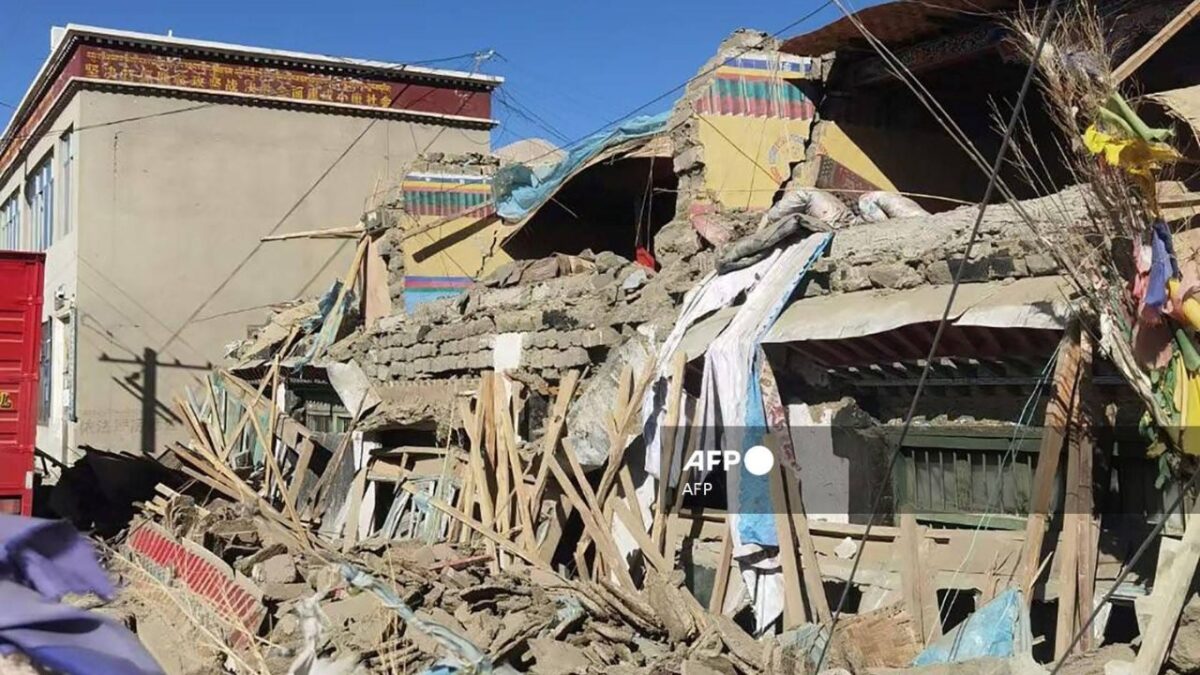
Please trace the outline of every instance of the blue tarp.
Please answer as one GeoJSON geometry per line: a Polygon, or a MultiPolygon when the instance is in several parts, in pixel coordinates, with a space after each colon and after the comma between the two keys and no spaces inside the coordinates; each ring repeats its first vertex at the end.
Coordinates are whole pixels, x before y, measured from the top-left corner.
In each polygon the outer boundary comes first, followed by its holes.
{"type": "Polygon", "coordinates": [[[535,171],[524,165],[518,164],[503,168],[497,174],[492,182],[497,214],[506,221],[513,222],[521,220],[547,200],[567,178],[586,163],[606,149],[623,142],[653,136],[665,130],[670,114],[670,110],[656,115],[636,117],[613,129],[596,133],[577,144],[561,162],[545,171],[535,171]]]}
{"type": "Polygon", "coordinates": [[[913,666],[956,663],[987,657],[1006,659],[1029,650],[1032,645],[1032,637],[1021,593],[1013,588],[999,595],[966,619],[952,630],[928,646],[913,662],[913,666]]]}
{"type": "MultiPolygon", "coordinates": [[[[762,443],[768,431],[762,387],[761,341],[774,325],[787,302],[813,265],[821,256],[832,239],[832,234],[810,235],[821,238],[808,259],[792,278],[778,288],[758,333],[753,339],[756,346],[751,356],[750,373],[746,395],[745,429],[742,435],[740,449],[744,455],[749,448],[762,443]]],[[[738,465],[737,499],[738,531],[743,544],[757,544],[763,546],[779,546],[775,520],[775,509],[770,492],[770,475],[760,476],[751,473],[743,463],[738,465]]]]}

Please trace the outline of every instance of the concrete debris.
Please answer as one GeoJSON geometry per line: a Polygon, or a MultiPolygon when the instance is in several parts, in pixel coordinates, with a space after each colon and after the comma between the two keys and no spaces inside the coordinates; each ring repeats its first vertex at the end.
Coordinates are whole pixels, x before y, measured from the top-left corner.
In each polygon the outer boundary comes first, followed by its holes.
{"type": "MultiPolygon", "coordinates": [[[[828,45],[845,24],[785,42],[755,31],[736,31],[686,86],[661,134],[597,157],[564,183],[557,198],[519,223],[500,222],[493,201],[514,175],[563,152],[541,141],[515,144],[497,156],[426,154],[354,225],[336,235],[358,240],[351,268],[321,297],[285,305],[232,350],[233,369],[214,368],[193,391],[171,392],[181,437],[106,495],[101,454],[64,472],[55,501],[65,516],[112,538],[113,566],[128,591],[103,611],[124,618],[170,673],[499,673],[673,675],[1039,672],[1032,658],[1063,660],[1063,673],[1125,672],[1136,659],[1179,672],[1200,672],[1200,600],[1191,598],[1177,623],[1162,620],[1162,606],[1178,609],[1191,586],[1199,529],[1188,526],[1171,572],[1120,582],[1113,570],[1135,570],[1092,497],[1093,477],[1113,469],[1095,413],[1130,408],[1112,390],[1111,366],[1128,373],[1116,336],[1149,302],[1095,303],[1062,324],[1048,321],[1038,299],[1004,304],[1015,279],[1061,275],[1074,282],[1072,302],[1086,292],[1068,257],[1051,245],[1069,232],[1098,232],[1095,220],[1128,193],[1110,146],[1106,177],[1036,199],[990,206],[972,240],[979,206],[953,207],[975,188],[931,143],[929,158],[897,156],[928,139],[920,128],[886,129],[866,124],[881,95],[861,90],[881,65],[863,53],[805,56],[802,44],[828,45]],[[1137,603],[1146,636],[1138,654],[1086,631],[1073,651],[1066,640],[1107,588],[1142,589],[1160,587],[1137,603]],[[867,330],[806,314],[795,323],[842,330],[765,340],[802,298],[859,313],[866,296],[899,309],[867,330]],[[722,421],[745,417],[768,450],[766,474],[713,459],[735,434],[722,421]],[[809,235],[824,242],[800,279],[776,279],[750,267],[809,235]],[[961,281],[980,297],[935,329],[911,298],[961,281]],[[615,199],[620,180],[579,191],[591,170],[620,171],[637,166],[636,199],[615,199]],[[544,215],[573,202],[591,225],[577,238],[544,215]],[[663,411],[662,437],[642,442],[647,389],[663,411]],[[980,657],[954,664],[957,635],[969,626],[980,657]],[[985,606],[1018,591],[1035,601],[1005,604],[1004,621],[986,621],[985,606]],[[1057,606],[1057,622],[1039,615],[1039,641],[1026,634],[1039,605],[1057,606]],[[716,354],[741,329],[746,354],[716,354]],[[989,640],[1009,623],[1022,626],[1021,640],[989,640]],[[1085,324],[1106,311],[1099,349],[1085,324]]],[[[1081,241],[1119,273],[1191,267],[1120,229],[1081,241]]],[[[930,70],[963,61],[962,44],[993,56],[991,29],[930,50],[911,42],[900,57],[930,70]]],[[[944,21],[898,21],[885,4],[863,14],[940,33],[944,21]]],[[[1176,464],[1150,458],[1135,482],[1144,489],[1176,464]]],[[[1154,386],[1197,371],[1183,359],[1154,376],[1154,386]]],[[[1184,292],[1167,322],[1200,321],[1184,292]]],[[[1161,225],[1156,205],[1138,202],[1123,210],[1161,225]]],[[[1121,467],[1144,459],[1121,439],[1121,467]]],[[[1195,206],[1190,192],[1169,203],[1195,206]]],[[[956,111],[977,91],[955,98],[956,111]]]]}

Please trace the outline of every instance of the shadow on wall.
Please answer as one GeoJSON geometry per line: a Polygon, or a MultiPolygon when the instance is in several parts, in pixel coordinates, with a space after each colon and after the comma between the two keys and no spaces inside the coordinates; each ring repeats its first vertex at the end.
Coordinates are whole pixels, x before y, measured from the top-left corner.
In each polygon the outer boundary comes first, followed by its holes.
{"type": "MultiPolygon", "coordinates": [[[[926,209],[934,213],[958,207],[960,202],[977,203],[986,188],[986,175],[906,86],[890,78],[876,84],[851,89],[826,98],[825,117],[834,121],[845,135],[903,193],[909,193],[926,209]],[[922,198],[916,195],[932,195],[958,201],[922,198]]],[[[970,140],[990,166],[998,150],[1001,134],[1021,85],[1026,70],[1021,64],[1006,62],[994,51],[943,68],[918,74],[919,79],[970,140]],[[988,78],[977,76],[986,71],[988,78]]],[[[1062,151],[1071,147],[1054,124],[1041,91],[1035,87],[1028,94],[1021,126],[1017,129],[1015,146],[1010,152],[1010,160],[1001,175],[1021,200],[1044,193],[1012,164],[1022,160],[1035,168],[1037,180],[1048,186],[1062,186],[1074,183],[1062,159],[1062,151]]],[[[835,69],[833,77],[850,76],[835,69]]]]}
{"type": "Polygon", "coordinates": [[[159,399],[158,388],[158,377],[160,368],[165,368],[201,371],[209,371],[212,367],[211,362],[201,365],[181,363],[178,359],[170,361],[160,361],[156,351],[147,347],[139,358],[119,359],[102,354],[99,359],[102,363],[139,366],[140,370],[123,378],[112,376],[112,382],[141,403],[141,417],[139,449],[143,455],[152,456],[157,452],[156,441],[156,427],[159,420],[171,426],[183,422],[173,411],[169,404],[159,399]]]}

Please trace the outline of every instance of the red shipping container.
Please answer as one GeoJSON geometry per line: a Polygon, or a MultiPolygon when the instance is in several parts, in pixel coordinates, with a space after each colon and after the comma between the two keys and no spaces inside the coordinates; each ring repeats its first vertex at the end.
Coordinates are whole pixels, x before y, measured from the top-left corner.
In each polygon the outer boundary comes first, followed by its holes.
{"type": "Polygon", "coordinates": [[[0,251],[0,513],[19,513],[30,516],[32,505],[32,487],[38,411],[44,265],[44,254],[7,251],[0,251]]]}

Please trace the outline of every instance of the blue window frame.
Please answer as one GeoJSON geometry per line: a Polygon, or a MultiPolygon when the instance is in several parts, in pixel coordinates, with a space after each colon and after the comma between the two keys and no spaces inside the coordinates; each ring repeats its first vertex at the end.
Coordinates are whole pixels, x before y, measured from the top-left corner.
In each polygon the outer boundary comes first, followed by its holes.
{"type": "Polygon", "coordinates": [[[31,249],[44,252],[54,241],[53,157],[46,157],[26,180],[26,203],[30,215],[31,231],[31,249]]]}
{"type": "Polygon", "coordinates": [[[21,208],[18,193],[14,192],[8,199],[0,203],[0,249],[13,250],[19,250],[21,243],[21,208]]]}

